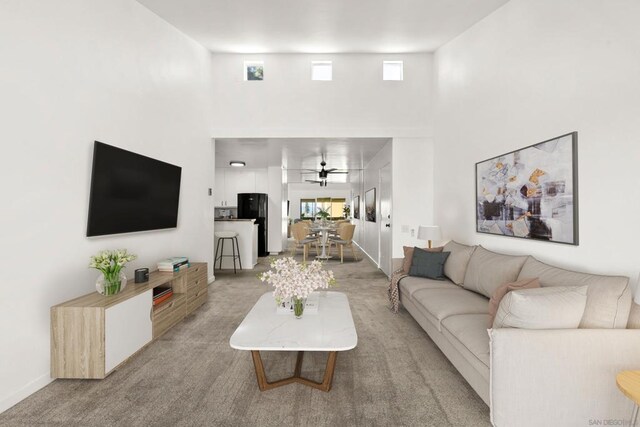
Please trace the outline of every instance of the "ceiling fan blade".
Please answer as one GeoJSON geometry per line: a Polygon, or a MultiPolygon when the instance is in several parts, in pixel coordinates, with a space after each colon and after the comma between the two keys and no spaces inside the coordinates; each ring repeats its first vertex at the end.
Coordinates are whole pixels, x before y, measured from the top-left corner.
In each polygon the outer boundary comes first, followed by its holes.
{"type": "Polygon", "coordinates": [[[347,174],[350,172],[346,171],[327,171],[327,173],[336,174],[347,174]]]}
{"type": "Polygon", "coordinates": [[[326,172],[330,173],[339,169],[335,168],[329,168],[331,169],[326,169],[326,172]]]}
{"type": "Polygon", "coordinates": [[[318,170],[306,169],[302,169],[303,171],[307,171],[315,173],[320,173],[320,171],[318,170]]]}

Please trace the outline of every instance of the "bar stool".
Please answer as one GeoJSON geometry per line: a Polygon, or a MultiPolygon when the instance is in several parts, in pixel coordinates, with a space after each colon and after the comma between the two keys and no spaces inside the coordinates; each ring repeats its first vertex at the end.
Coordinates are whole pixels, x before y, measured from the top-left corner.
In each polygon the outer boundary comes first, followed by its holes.
{"type": "Polygon", "coordinates": [[[222,261],[223,257],[232,257],[234,265],[234,274],[236,274],[236,259],[238,259],[239,264],[239,268],[242,269],[240,253],[237,237],[239,233],[232,231],[222,231],[218,232],[215,232],[214,235],[218,240],[216,247],[214,263],[214,270],[216,263],[220,258],[219,269],[222,269],[222,261]],[[232,248],[233,255],[224,255],[224,240],[228,240],[226,239],[231,240],[232,248]],[[220,254],[218,257],[218,251],[220,248],[220,254]],[[236,247],[237,249],[237,256],[236,253],[236,247]]]}

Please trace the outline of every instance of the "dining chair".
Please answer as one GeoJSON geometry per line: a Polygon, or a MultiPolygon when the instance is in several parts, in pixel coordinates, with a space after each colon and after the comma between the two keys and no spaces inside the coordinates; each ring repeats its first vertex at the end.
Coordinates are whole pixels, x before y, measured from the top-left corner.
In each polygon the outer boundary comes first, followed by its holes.
{"type": "Polygon", "coordinates": [[[348,246],[351,250],[355,261],[358,261],[353,244],[353,238],[356,225],[354,224],[347,224],[345,223],[340,226],[338,230],[338,237],[330,237],[329,242],[329,254],[330,256],[332,244],[336,244],[340,249],[340,255],[341,263],[343,263],[344,248],[348,246]]]}
{"type": "Polygon", "coordinates": [[[350,220],[339,220],[334,223],[335,227],[335,229],[329,231],[329,235],[332,236],[337,237],[340,227],[344,224],[350,224],[350,220]]]}
{"type": "Polygon", "coordinates": [[[292,233],[294,241],[294,245],[291,252],[291,256],[295,256],[298,248],[302,248],[303,252],[303,262],[306,262],[306,258],[308,253],[308,249],[310,244],[315,243],[316,247],[316,253],[319,254],[318,243],[318,238],[308,236],[308,227],[304,222],[300,222],[292,225],[292,233]]]}

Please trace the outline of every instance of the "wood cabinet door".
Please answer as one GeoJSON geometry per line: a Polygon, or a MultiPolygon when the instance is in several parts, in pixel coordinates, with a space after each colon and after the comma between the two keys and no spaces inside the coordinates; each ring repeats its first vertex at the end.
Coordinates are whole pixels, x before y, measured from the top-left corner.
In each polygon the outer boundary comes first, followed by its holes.
{"type": "Polygon", "coordinates": [[[105,375],[135,353],[152,340],[152,322],[151,318],[152,302],[152,289],[113,306],[105,309],[105,375]]]}

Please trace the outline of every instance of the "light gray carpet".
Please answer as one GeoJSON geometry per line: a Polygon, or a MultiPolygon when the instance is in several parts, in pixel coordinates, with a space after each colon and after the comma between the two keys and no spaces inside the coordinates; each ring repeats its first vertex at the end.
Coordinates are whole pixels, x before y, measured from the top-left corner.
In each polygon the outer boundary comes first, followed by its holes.
{"type": "MultiPolygon", "coordinates": [[[[386,296],[387,278],[367,260],[355,262],[345,255],[345,264],[330,260],[325,266],[333,270],[338,280],[337,290],[348,294],[359,340],[355,350],[339,353],[332,389],[328,394],[296,383],[265,392],[258,391],[250,353],[231,349],[228,343],[230,336],[256,301],[268,289],[255,276],[267,267],[268,260],[262,258],[257,270],[242,273],[216,272],[216,280],[210,287],[209,302],[104,380],[57,380],[4,413],[0,415],[0,425],[99,426],[123,425],[200,426],[346,426],[489,426],[489,410],[408,313],[402,308],[398,315],[390,312],[386,296]]],[[[272,380],[291,375],[295,363],[295,353],[270,352],[262,354],[267,374],[272,380]]],[[[320,381],[324,370],[326,354],[306,353],[303,375],[320,381]]]]}

